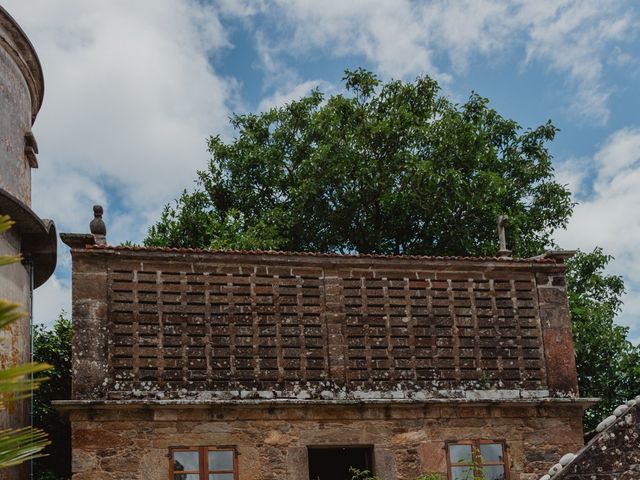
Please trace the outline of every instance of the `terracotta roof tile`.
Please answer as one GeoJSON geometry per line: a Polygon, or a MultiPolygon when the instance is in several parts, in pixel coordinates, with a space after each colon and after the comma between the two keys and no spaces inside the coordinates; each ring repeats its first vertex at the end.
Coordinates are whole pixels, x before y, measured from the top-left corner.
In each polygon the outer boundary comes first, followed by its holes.
{"type": "Polygon", "coordinates": [[[541,257],[531,258],[504,258],[485,256],[444,256],[410,255],[361,254],[352,254],[328,252],[300,252],[265,250],[242,250],[220,249],[184,248],[170,247],[138,246],[120,245],[116,246],[108,245],[88,245],[84,248],[91,250],[98,250],[144,252],[177,253],[212,254],[257,255],[322,257],[333,258],[356,258],[389,259],[432,260],[457,261],[470,261],[487,262],[487,261],[552,264],[557,263],[554,259],[541,257]]]}

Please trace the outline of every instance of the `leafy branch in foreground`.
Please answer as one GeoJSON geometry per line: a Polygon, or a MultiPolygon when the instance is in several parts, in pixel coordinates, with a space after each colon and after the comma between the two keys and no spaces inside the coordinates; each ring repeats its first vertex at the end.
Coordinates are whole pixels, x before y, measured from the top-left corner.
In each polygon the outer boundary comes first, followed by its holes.
{"type": "MultiPolygon", "coordinates": [[[[356,468],[351,467],[350,470],[351,476],[352,474],[351,480],[383,480],[379,477],[374,475],[368,470],[360,470],[356,468]]],[[[415,480],[443,480],[443,476],[438,473],[425,473],[415,478],[415,480]]]]}

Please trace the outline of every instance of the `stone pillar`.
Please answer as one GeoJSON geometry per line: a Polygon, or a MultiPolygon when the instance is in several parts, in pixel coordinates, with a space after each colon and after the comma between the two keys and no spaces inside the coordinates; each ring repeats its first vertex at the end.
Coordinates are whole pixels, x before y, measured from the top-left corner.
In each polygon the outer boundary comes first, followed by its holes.
{"type": "Polygon", "coordinates": [[[344,310],[344,303],[342,297],[342,292],[341,277],[328,267],[324,272],[324,313],[326,321],[329,364],[329,369],[331,380],[336,383],[342,385],[346,381],[345,362],[345,341],[343,336],[344,310]]]}
{"type": "Polygon", "coordinates": [[[73,264],[72,291],[72,313],[74,334],[72,347],[73,353],[73,371],[72,398],[79,399],[100,398],[104,396],[105,382],[108,370],[107,319],[107,269],[104,256],[88,254],[72,250],[73,264]]]}
{"type": "Polygon", "coordinates": [[[548,386],[551,396],[578,396],[578,390],[577,375],[571,325],[571,319],[565,279],[565,266],[559,266],[558,270],[536,274],[537,291],[539,304],[539,312],[542,331],[548,386]]]}

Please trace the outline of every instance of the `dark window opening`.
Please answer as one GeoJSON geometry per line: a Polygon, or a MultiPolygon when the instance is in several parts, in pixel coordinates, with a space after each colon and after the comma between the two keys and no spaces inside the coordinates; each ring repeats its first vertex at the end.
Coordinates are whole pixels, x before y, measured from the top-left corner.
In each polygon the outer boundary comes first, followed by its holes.
{"type": "Polygon", "coordinates": [[[310,480],[351,480],[353,476],[352,468],[361,471],[366,470],[373,473],[373,452],[371,447],[336,447],[332,448],[308,448],[309,472],[310,480]]]}

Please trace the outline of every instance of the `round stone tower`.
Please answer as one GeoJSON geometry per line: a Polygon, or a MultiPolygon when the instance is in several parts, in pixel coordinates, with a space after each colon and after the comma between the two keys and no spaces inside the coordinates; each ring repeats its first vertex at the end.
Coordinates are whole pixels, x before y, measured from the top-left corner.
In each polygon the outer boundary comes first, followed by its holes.
{"type": "MultiPolygon", "coordinates": [[[[37,55],[25,34],[12,17],[0,6],[0,214],[8,215],[16,222],[10,231],[0,234],[0,255],[22,255],[22,262],[0,267],[0,298],[20,304],[27,315],[10,327],[0,332],[0,368],[28,362],[31,356],[32,290],[44,283],[53,273],[56,263],[56,231],[52,221],[40,218],[31,208],[31,169],[38,166],[37,158],[38,148],[31,129],[42,102],[44,86],[42,70],[37,55]]],[[[8,410],[0,410],[0,428],[21,426],[29,423],[29,402],[11,403],[8,410]]],[[[0,478],[27,478],[14,473],[0,471],[0,478]]]]}

